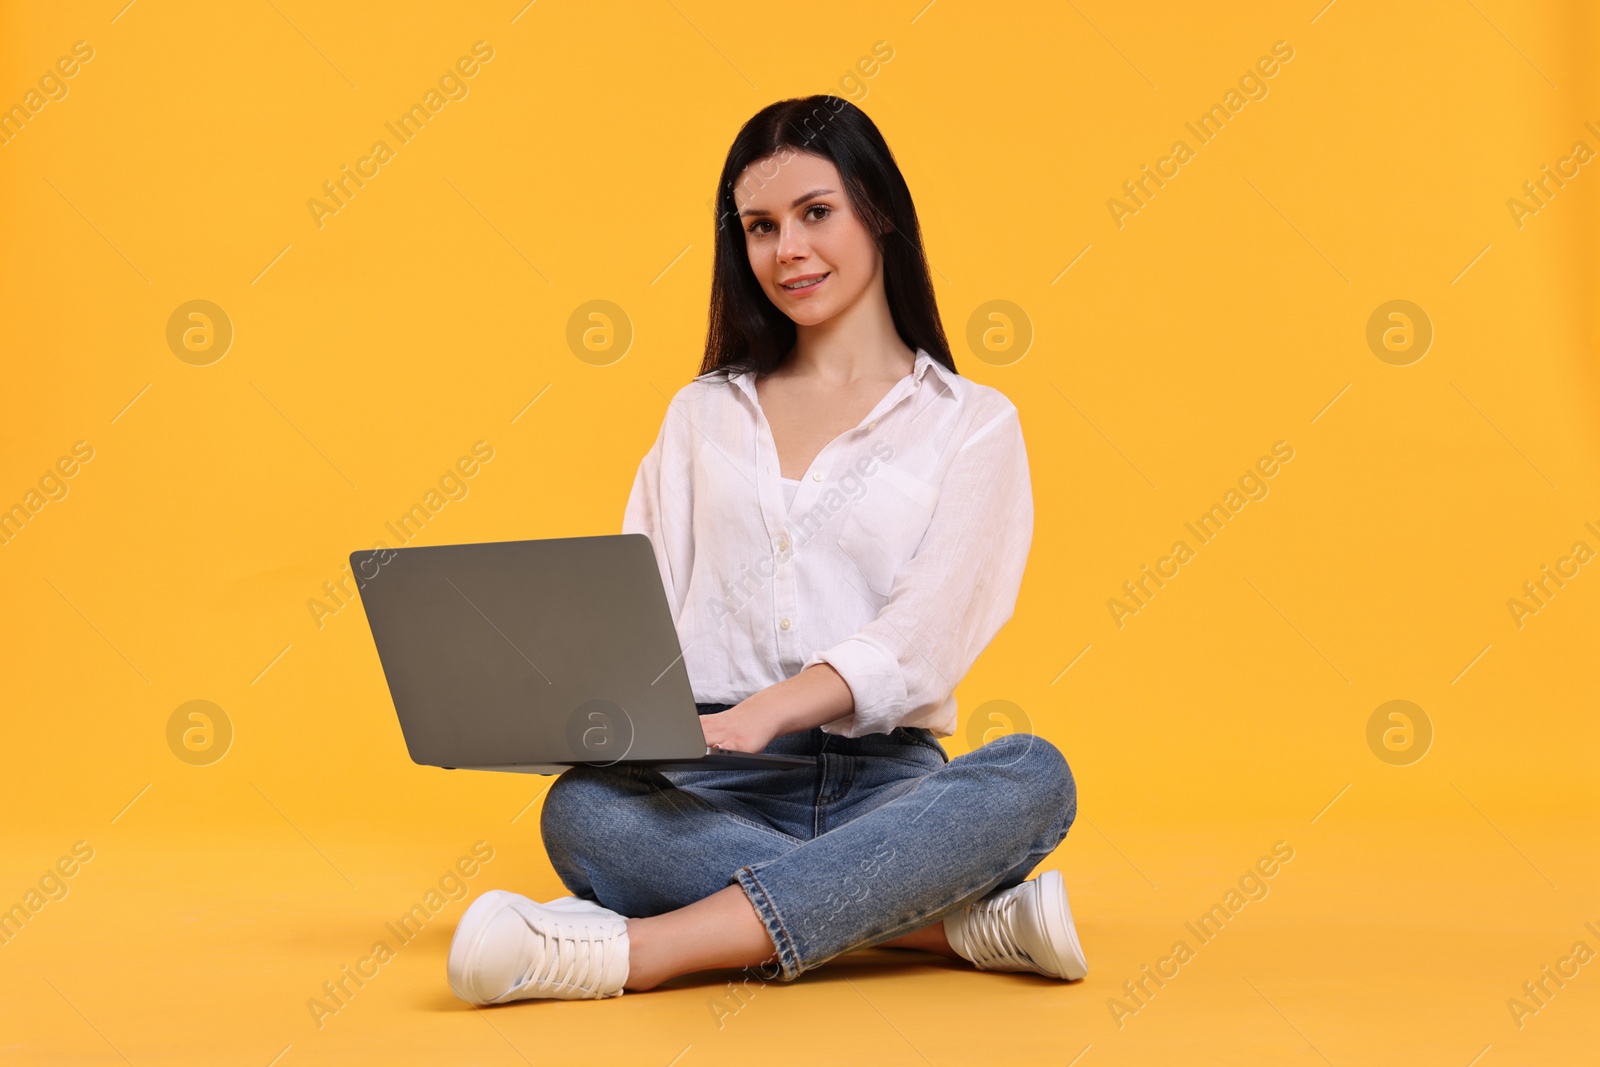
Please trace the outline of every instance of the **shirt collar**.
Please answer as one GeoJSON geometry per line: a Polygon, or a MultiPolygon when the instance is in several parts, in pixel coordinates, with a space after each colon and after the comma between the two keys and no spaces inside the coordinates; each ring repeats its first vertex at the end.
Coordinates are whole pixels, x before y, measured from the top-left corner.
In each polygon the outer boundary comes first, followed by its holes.
{"type": "Polygon", "coordinates": [[[954,393],[954,385],[952,380],[955,374],[934,358],[924,349],[918,348],[916,362],[913,372],[915,378],[919,383],[930,368],[934,369],[936,379],[944,386],[947,391],[954,393]]]}
{"type": "MultiPolygon", "coordinates": [[[[935,377],[948,391],[953,392],[954,387],[951,381],[953,374],[941,363],[933,358],[925,349],[919,348],[916,353],[914,365],[911,375],[915,384],[919,384],[931,367],[935,370],[935,377]]],[[[754,389],[754,376],[752,371],[742,370],[732,375],[730,380],[755,401],[756,397],[754,389]]]]}

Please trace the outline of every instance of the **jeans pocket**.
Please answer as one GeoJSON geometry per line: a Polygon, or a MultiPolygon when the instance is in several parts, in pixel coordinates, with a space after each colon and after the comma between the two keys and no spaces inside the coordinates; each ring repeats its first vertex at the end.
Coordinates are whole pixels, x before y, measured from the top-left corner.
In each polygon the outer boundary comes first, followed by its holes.
{"type": "Polygon", "coordinates": [[[937,753],[943,763],[949,763],[949,756],[937,739],[926,728],[908,727],[896,727],[893,733],[896,738],[906,744],[928,748],[937,753]]]}

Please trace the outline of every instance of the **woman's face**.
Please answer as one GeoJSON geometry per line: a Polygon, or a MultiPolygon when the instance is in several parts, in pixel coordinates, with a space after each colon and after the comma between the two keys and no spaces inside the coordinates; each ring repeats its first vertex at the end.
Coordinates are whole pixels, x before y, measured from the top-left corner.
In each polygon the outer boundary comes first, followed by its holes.
{"type": "Polygon", "coordinates": [[[749,164],[737,180],[734,194],[751,269],[771,301],[797,324],[810,325],[826,321],[854,304],[872,285],[881,285],[881,254],[864,221],[853,211],[836,167],[828,160],[808,153],[788,151],[749,164]]]}

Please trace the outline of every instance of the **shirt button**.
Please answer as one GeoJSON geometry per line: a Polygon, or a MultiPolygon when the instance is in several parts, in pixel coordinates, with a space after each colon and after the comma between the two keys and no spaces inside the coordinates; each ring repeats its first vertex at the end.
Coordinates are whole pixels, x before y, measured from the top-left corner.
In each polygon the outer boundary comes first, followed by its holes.
{"type": "Polygon", "coordinates": [[[823,478],[822,472],[817,472],[813,474],[813,480],[820,482],[823,478]]]}
{"type": "Polygon", "coordinates": [[[871,429],[875,428],[877,424],[877,420],[872,420],[874,421],[869,422],[867,428],[871,429]]]}
{"type": "Polygon", "coordinates": [[[778,546],[779,551],[786,551],[789,547],[789,539],[785,536],[779,539],[778,546]]]}
{"type": "Polygon", "coordinates": [[[787,630],[791,627],[791,622],[789,618],[785,617],[780,622],[780,629],[787,630]]]}

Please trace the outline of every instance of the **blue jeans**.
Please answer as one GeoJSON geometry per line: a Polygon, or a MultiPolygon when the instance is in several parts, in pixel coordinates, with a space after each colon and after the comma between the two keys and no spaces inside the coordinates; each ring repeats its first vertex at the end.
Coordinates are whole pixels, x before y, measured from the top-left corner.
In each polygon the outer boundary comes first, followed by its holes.
{"type": "MultiPolygon", "coordinates": [[[[815,757],[814,768],[664,772],[641,766],[573,767],[561,774],[548,793],[541,817],[542,837],[554,868],[570,892],[629,917],[647,917],[686,906],[734,883],[741,886],[773,940],[781,977],[786,981],[842,953],[908,934],[995,890],[1017,885],[1063,840],[1076,816],[1076,787],[1067,762],[1051,743],[1031,734],[1006,735],[952,760],[927,730],[910,728],[850,739],[815,728],[777,737],[765,751],[815,757]]],[[[731,704],[698,704],[700,715],[726,710],[731,704]]]]}

